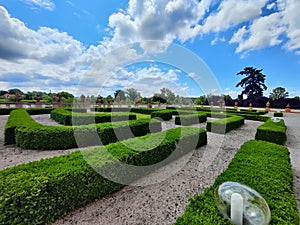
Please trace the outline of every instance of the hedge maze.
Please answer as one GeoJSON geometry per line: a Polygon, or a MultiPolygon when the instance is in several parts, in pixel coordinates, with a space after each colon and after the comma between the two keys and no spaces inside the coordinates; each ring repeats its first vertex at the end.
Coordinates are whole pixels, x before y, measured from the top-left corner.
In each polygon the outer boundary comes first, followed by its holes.
{"type": "Polygon", "coordinates": [[[10,113],[5,129],[5,144],[15,144],[23,149],[67,149],[88,146],[97,146],[83,151],[77,151],[69,154],[27,163],[0,171],[0,220],[2,224],[45,224],[50,223],[62,216],[97,199],[119,190],[125,185],[109,180],[95,171],[108,170],[116,176],[126,177],[132,182],[151,171],[142,169],[146,166],[154,165],[152,169],[156,169],[163,165],[158,164],[170,158],[174,160],[199,147],[207,144],[207,131],[223,134],[243,125],[246,119],[255,120],[264,122],[258,129],[254,140],[247,142],[241,147],[226,170],[216,179],[214,184],[203,193],[193,197],[184,214],[176,220],[176,224],[202,224],[206,225],[217,224],[232,224],[219,213],[215,203],[214,196],[216,187],[226,181],[240,182],[257,190],[267,201],[271,210],[271,224],[299,224],[299,217],[293,191],[293,179],[288,149],[282,145],[286,142],[286,128],[283,120],[276,122],[265,116],[266,111],[244,111],[201,108],[187,108],[177,109],[173,107],[166,109],[158,109],[136,108],[128,109],[92,108],[93,114],[87,113],[85,109],[42,109],[32,110],[20,109],[3,111],[10,113]],[[41,113],[51,114],[51,118],[64,125],[62,126],[45,126],[36,122],[29,116],[41,113]],[[120,162],[139,167],[139,171],[134,171],[129,174],[120,168],[116,162],[120,162]],[[172,120],[180,127],[162,131],[162,121],[172,120]],[[206,122],[206,130],[189,126],[206,122]],[[138,119],[137,114],[143,114],[147,117],[138,119]],[[208,116],[216,119],[207,121],[208,116]],[[79,142],[75,137],[81,137],[79,142]]]}

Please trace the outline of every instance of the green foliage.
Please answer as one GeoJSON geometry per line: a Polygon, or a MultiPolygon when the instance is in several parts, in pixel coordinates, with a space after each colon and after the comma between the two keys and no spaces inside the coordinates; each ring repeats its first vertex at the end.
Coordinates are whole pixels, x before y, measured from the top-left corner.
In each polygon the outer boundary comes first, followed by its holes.
{"type": "Polygon", "coordinates": [[[241,86],[241,87],[245,89],[242,91],[241,96],[245,93],[248,97],[263,96],[263,91],[267,90],[267,86],[264,84],[266,75],[263,74],[261,68],[260,70],[252,67],[245,67],[243,71],[241,71],[236,75],[243,75],[247,76],[241,80],[236,86],[237,87],[241,86]]]}
{"type": "Polygon", "coordinates": [[[192,198],[183,215],[177,219],[175,225],[188,225],[195,224],[210,225],[215,224],[230,225],[232,223],[225,219],[219,212],[215,202],[214,196],[216,188],[224,182],[229,181],[238,182],[248,186],[259,192],[266,199],[271,211],[271,220],[270,225],[280,225],[284,224],[299,225],[299,215],[293,189],[293,177],[288,148],[268,142],[252,140],[244,144],[237,153],[228,167],[215,181],[212,186],[204,191],[201,195],[197,195],[192,198]]]}
{"type": "Polygon", "coordinates": [[[217,120],[213,120],[207,121],[207,125],[206,127],[207,131],[211,131],[211,132],[223,134],[228,132],[241,126],[244,124],[244,118],[240,116],[234,116],[230,117],[217,120]]]}
{"type": "Polygon", "coordinates": [[[16,108],[0,108],[0,115],[8,115],[12,112],[11,111],[15,109],[16,108]]]}
{"type": "MultiPolygon", "coordinates": [[[[44,224],[49,223],[75,209],[83,206],[98,198],[100,198],[116,191],[123,187],[123,184],[118,184],[106,179],[93,169],[99,170],[114,167],[112,158],[109,155],[111,154],[115,160],[125,162],[129,164],[142,166],[155,164],[160,160],[164,160],[176,150],[178,156],[185,151],[191,151],[207,142],[206,130],[197,128],[188,127],[173,129],[162,132],[111,144],[105,147],[99,147],[83,151],[77,151],[70,154],[41,160],[17,166],[4,170],[0,171],[0,220],[4,224],[9,224],[13,225],[18,224],[44,224]],[[190,145],[194,140],[198,140],[195,146],[190,145]],[[88,165],[86,157],[91,158],[88,165]]],[[[115,168],[114,173],[120,175],[125,173],[121,168],[115,168]]]]}
{"type": "Polygon", "coordinates": [[[178,125],[188,126],[194,124],[202,123],[207,121],[207,114],[203,112],[200,112],[196,114],[192,114],[176,116],[175,120],[175,124],[178,125]]]}
{"type": "Polygon", "coordinates": [[[151,114],[152,112],[164,110],[165,109],[153,108],[131,108],[131,110],[129,111],[136,113],[147,114],[151,114]]]}
{"type": "Polygon", "coordinates": [[[283,119],[278,122],[274,122],[270,119],[268,119],[265,123],[258,127],[256,133],[255,138],[256,140],[260,140],[272,142],[278,144],[284,145],[284,142],[285,144],[287,138],[286,133],[286,127],[283,119]]]}
{"type": "Polygon", "coordinates": [[[270,94],[269,97],[270,99],[275,100],[283,98],[287,98],[289,94],[285,89],[286,88],[280,87],[276,87],[278,88],[274,88],[270,94]]]}
{"type": "Polygon", "coordinates": [[[283,113],[281,112],[274,112],[274,117],[283,117],[283,113]]]}
{"type": "Polygon", "coordinates": [[[15,144],[23,149],[68,149],[78,147],[97,145],[105,144],[106,145],[120,140],[124,140],[132,137],[145,135],[150,132],[157,132],[161,130],[161,123],[157,120],[144,119],[127,121],[122,121],[110,123],[94,124],[82,126],[44,126],[34,121],[24,109],[13,110],[10,115],[7,123],[5,127],[5,144],[15,144]],[[79,138],[75,139],[74,134],[79,138]]]}
{"type": "Polygon", "coordinates": [[[78,113],[74,112],[74,111],[78,110],[79,111],[84,112],[85,109],[82,110],[78,109],[73,109],[73,111],[66,110],[62,108],[54,109],[51,113],[51,118],[60,123],[60,124],[69,125],[83,125],[99,123],[112,122],[130,120],[134,120],[136,119],[136,115],[132,113],[121,112],[113,113],[103,113],[99,114],[83,113],[78,113]]]}
{"type": "Polygon", "coordinates": [[[93,107],[92,109],[91,107],[91,111],[98,112],[129,112],[130,110],[130,108],[111,108],[97,107],[93,107]]]}
{"type": "Polygon", "coordinates": [[[171,120],[172,118],[173,110],[161,110],[159,111],[155,111],[151,113],[151,118],[159,118],[165,121],[171,120]]]}

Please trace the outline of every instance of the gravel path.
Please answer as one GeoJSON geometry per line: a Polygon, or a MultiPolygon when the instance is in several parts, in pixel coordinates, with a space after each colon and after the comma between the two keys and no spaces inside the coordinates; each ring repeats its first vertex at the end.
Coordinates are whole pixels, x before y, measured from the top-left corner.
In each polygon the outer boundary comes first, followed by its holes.
{"type": "Polygon", "coordinates": [[[294,185],[295,197],[297,202],[299,214],[300,212],[300,114],[292,113],[285,113],[284,116],[285,123],[287,127],[287,139],[286,146],[289,148],[292,166],[294,179],[294,185]]]}

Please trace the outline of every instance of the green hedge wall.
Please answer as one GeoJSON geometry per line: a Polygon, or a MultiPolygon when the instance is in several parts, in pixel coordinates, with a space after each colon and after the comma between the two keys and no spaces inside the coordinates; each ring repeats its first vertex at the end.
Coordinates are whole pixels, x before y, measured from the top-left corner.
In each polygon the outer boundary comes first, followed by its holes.
{"type": "Polygon", "coordinates": [[[111,154],[115,160],[126,162],[133,165],[151,165],[157,163],[158,160],[167,158],[174,150],[178,148],[179,140],[185,140],[181,145],[186,146],[181,149],[186,151],[189,145],[184,145],[199,137],[197,146],[199,146],[207,143],[206,130],[189,127],[184,127],[157,133],[143,137],[130,139],[124,142],[119,142],[103,147],[99,147],[89,150],[72,152],[73,153],[52,158],[45,159],[17,166],[0,171],[0,218],[1,224],[29,224],[33,225],[50,223],[62,216],[75,209],[83,206],[94,200],[102,197],[120,189],[123,185],[108,180],[95,171],[93,168],[98,169],[104,168],[113,163],[107,152],[111,154]],[[134,150],[125,146],[138,146],[140,150],[134,150]],[[87,163],[86,157],[93,159],[87,163]],[[153,142],[159,144],[153,147],[153,142]]]}
{"type": "Polygon", "coordinates": [[[16,144],[15,136],[16,128],[24,127],[28,127],[36,123],[29,115],[26,111],[25,109],[17,109],[19,110],[15,110],[11,111],[10,115],[5,126],[4,133],[4,144],[7,145],[12,144],[16,144]]]}
{"type": "Polygon", "coordinates": [[[205,113],[200,112],[197,114],[192,114],[176,116],[175,120],[175,124],[178,125],[188,126],[194,124],[202,123],[207,121],[207,114],[205,113]]]}
{"type": "MultiPolygon", "coordinates": [[[[50,112],[54,109],[52,108],[25,108],[27,109],[23,108],[31,115],[46,114],[50,114],[50,112]]],[[[9,115],[11,112],[12,111],[16,109],[17,108],[0,108],[0,115],[9,115]]]]}
{"type": "Polygon", "coordinates": [[[237,153],[228,167],[215,181],[212,186],[204,191],[201,195],[197,195],[192,198],[183,215],[177,219],[175,225],[197,225],[195,224],[208,225],[216,224],[228,225],[232,224],[220,214],[216,205],[214,196],[216,188],[224,182],[229,181],[238,182],[246,185],[258,191],[266,200],[271,210],[271,220],[270,225],[281,225],[286,224],[295,225],[299,225],[299,215],[293,189],[293,177],[288,148],[272,143],[261,141],[252,140],[244,144],[237,153]]]}
{"type": "Polygon", "coordinates": [[[274,112],[274,115],[272,116],[277,117],[283,117],[283,113],[281,112],[274,112]]]}
{"type": "Polygon", "coordinates": [[[56,109],[51,112],[51,118],[58,122],[59,123],[65,125],[85,125],[97,123],[113,122],[117,121],[134,120],[136,119],[136,115],[132,113],[119,112],[117,113],[105,113],[97,114],[86,113],[79,113],[66,110],[67,109],[59,108],[61,109],[56,109]]]}
{"type": "Polygon", "coordinates": [[[218,120],[213,120],[207,121],[207,124],[206,129],[211,132],[223,134],[228,132],[241,126],[244,124],[244,118],[240,116],[232,116],[232,117],[220,119],[218,120]]]}
{"type": "Polygon", "coordinates": [[[284,142],[285,144],[287,138],[286,133],[286,127],[284,121],[285,120],[280,120],[280,122],[274,122],[270,119],[268,119],[265,123],[258,127],[256,132],[255,139],[257,140],[261,140],[271,142],[278,144],[284,145],[284,142]]]}
{"type": "Polygon", "coordinates": [[[155,111],[151,113],[151,118],[160,118],[165,121],[171,120],[172,119],[173,111],[174,110],[158,110],[160,111],[155,111]]]}
{"type": "Polygon", "coordinates": [[[122,121],[110,123],[111,122],[94,125],[76,126],[44,126],[34,121],[25,110],[13,110],[8,119],[8,121],[5,127],[5,144],[12,144],[16,143],[16,145],[23,149],[46,149],[50,150],[55,149],[66,149],[78,147],[97,145],[104,144],[104,145],[135,136],[140,136],[145,135],[150,132],[156,132],[161,131],[161,125],[160,121],[153,119],[143,119],[128,121],[122,121]],[[80,139],[75,139],[74,135],[80,139]]]}
{"type": "Polygon", "coordinates": [[[154,108],[131,108],[130,111],[136,113],[146,114],[151,115],[152,112],[164,110],[166,109],[154,108]]]}
{"type": "Polygon", "coordinates": [[[98,107],[94,107],[90,109],[92,110],[90,111],[99,112],[128,112],[132,109],[130,108],[124,108],[114,107],[110,108],[98,107]]]}

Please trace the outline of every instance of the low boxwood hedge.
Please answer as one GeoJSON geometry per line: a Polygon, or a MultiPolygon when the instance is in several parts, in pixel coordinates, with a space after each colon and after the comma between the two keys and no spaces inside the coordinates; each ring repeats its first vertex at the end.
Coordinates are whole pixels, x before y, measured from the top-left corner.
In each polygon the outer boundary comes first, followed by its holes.
{"type": "Polygon", "coordinates": [[[277,117],[283,117],[283,113],[281,112],[274,112],[274,115],[272,116],[277,117]]]}
{"type": "Polygon", "coordinates": [[[65,125],[84,125],[98,123],[102,123],[115,121],[134,120],[136,119],[136,115],[132,113],[119,112],[117,113],[100,113],[102,114],[80,113],[74,112],[61,108],[51,111],[51,118],[58,122],[59,123],[65,125]]]}
{"type": "Polygon", "coordinates": [[[129,112],[131,109],[132,108],[116,107],[93,107],[89,110],[96,112],[129,112]]]}
{"type": "Polygon", "coordinates": [[[20,109],[12,111],[8,119],[8,121],[5,127],[5,144],[15,144],[23,149],[46,149],[50,150],[55,149],[67,149],[71,148],[104,144],[104,145],[135,136],[140,136],[145,135],[150,132],[156,132],[161,131],[161,125],[160,121],[153,119],[143,119],[127,121],[111,122],[94,125],[76,126],[45,126],[40,124],[33,120],[25,110],[20,109]]]}
{"type": "Polygon", "coordinates": [[[284,145],[284,142],[285,144],[287,138],[286,133],[286,127],[283,119],[278,122],[274,122],[270,119],[268,119],[265,123],[258,127],[256,133],[255,138],[256,140],[260,140],[272,142],[278,144],[284,145]]]}
{"type": "Polygon", "coordinates": [[[164,110],[166,109],[154,108],[131,108],[130,111],[136,113],[147,114],[151,115],[152,112],[164,110]]]}
{"type": "Polygon", "coordinates": [[[205,113],[199,112],[196,114],[192,114],[176,116],[175,119],[175,124],[178,125],[188,126],[194,124],[202,123],[207,121],[207,114],[205,113]]]}
{"type": "MultiPolygon", "coordinates": [[[[47,114],[51,114],[49,113],[54,109],[52,108],[26,108],[27,112],[31,115],[47,114]]],[[[0,115],[9,115],[11,112],[12,111],[16,109],[17,108],[0,108],[0,115]]]]}
{"type": "Polygon", "coordinates": [[[232,116],[230,117],[217,120],[213,120],[207,121],[207,124],[206,129],[211,132],[223,134],[228,132],[241,126],[244,124],[244,118],[240,116],[232,116]]]}
{"type": "Polygon", "coordinates": [[[182,144],[181,150],[185,151],[192,146],[195,150],[195,146],[185,145],[198,138],[197,147],[207,143],[206,130],[189,127],[184,127],[157,133],[139,138],[134,138],[125,142],[119,142],[103,147],[99,147],[83,151],[77,151],[70,154],[41,160],[17,166],[0,171],[0,218],[1,224],[8,224],[12,225],[19,224],[46,224],[54,221],[60,217],[75,209],[83,206],[96,199],[116,191],[123,187],[124,185],[116,183],[105,178],[99,173],[94,171],[110,165],[114,161],[107,155],[112,155],[116,160],[130,164],[142,166],[147,165],[152,165],[169,156],[172,152],[178,148],[179,140],[185,139],[182,144]],[[139,149],[137,151],[125,146],[135,146],[139,149]],[[154,140],[159,140],[158,144],[153,147],[154,140]],[[87,161],[86,158],[92,159],[87,161]]]}
{"type": "Polygon", "coordinates": [[[215,202],[215,191],[218,186],[227,181],[239,182],[248,186],[259,192],[267,202],[271,211],[271,218],[270,225],[280,225],[284,224],[299,225],[299,215],[293,189],[293,177],[289,154],[289,150],[285,147],[272,143],[261,141],[252,140],[244,144],[237,153],[228,167],[215,181],[213,185],[201,194],[197,195],[192,198],[183,215],[177,219],[175,225],[186,225],[197,224],[208,225],[217,224],[228,225],[232,224],[219,212],[215,202]]]}
{"type": "Polygon", "coordinates": [[[151,113],[151,118],[159,118],[165,121],[171,120],[172,119],[173,111],[174,110],[158,110],[160,111],[155,111],[151,113]]]}

